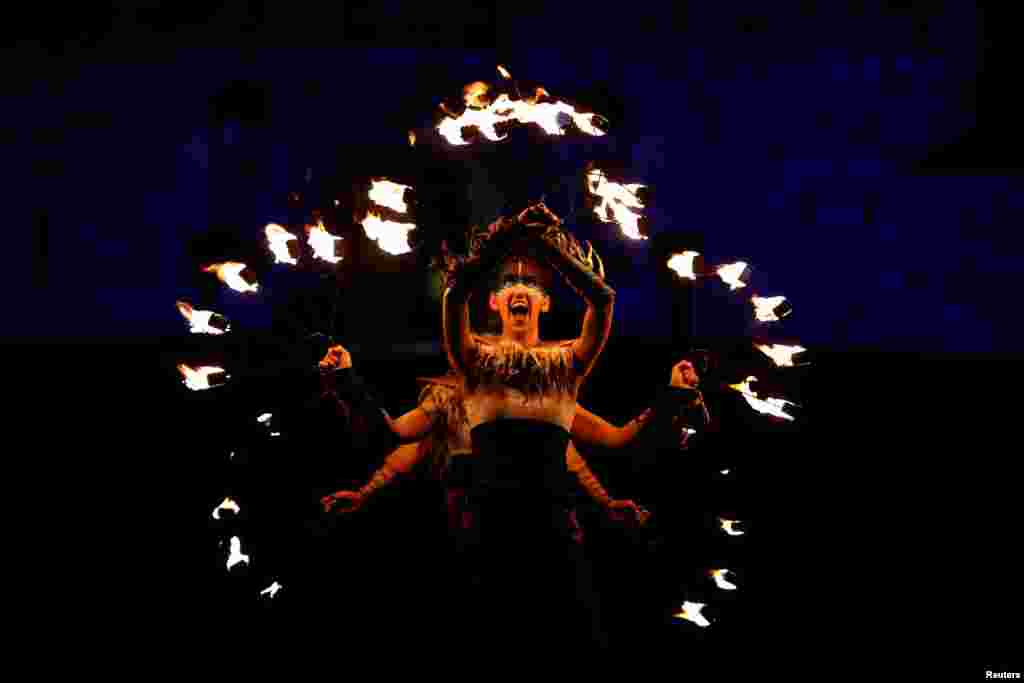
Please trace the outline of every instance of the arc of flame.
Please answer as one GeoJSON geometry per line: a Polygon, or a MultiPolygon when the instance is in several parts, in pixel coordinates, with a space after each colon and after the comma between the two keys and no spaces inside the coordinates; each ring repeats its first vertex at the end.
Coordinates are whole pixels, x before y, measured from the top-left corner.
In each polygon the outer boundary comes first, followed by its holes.
{"type": "Polygon", "coordinates": [[[748,263],[741,261],[734,263],[721,266],[717,269],[717,273],[724,283],[729,285],[731,291],[748,286],[739,278],[747,267],[748,263]]]}
{"type": "Polygon", "coordinates": [[[674,617],[690,621],[702,627],[709,627],[711,622],[702,615],[702,610],[706,605],[703,603],[697,603],[684,601],[680,612],[673,615],[674,617]]]}
{"type": "Polygon", "coordinates": [[[697,276],[694,269],[696,258],[700,256],[699,252],[691,251],[685,251],[681,253],[673,255],[667,262],[668,267],[676,272],[681,278],[685,279],[696,280],[697,276]]]}
{"type": "Polygon", "coordinates": [[[712,570],[711,575],[717,587],[723,590],[736,590],[737,586],[725,579],[725,575],[731,572],[727,569],[715,569],[717,570],[712,570]]]}
{"type": "Polygon", "coordinates": [[[757,377],[751,376],[741,383],[729,385],[730,388],[737,390],[754,410],[760,413],[792,421],[796,419],[784,411],[785,406],[790,405],[797,405],[792,402],[777,398],[769,397],[761,400],[756,393],[750,389],[750,382],[757,381],[757,377]]]}
{"type": "Polygon", "coordinates": [[[308,234],[308,243],[313,250],[314,257],[330,263],[335,264],[341,261],[342,257],[336,256],[336,242],[344,238],[333,235],[327,231],[322,222],[318,221],[317,225],[313,226],[307,226],[308,234]]]}
{"type": "Polygon", "coordinates": [[[275,597],[278,591],[282,588],[281,584],[275,580],[271,585],[264,589],[260,591],[260,595],[265,595],[269,594],[271,599],[275,597]]]}
{"type": "Polygon", "coordinates": [[[779,320],[773,310],[785,301],[786,297],[782,296],[770,297],[763,297],[753,296],[751,300],[755,308],[755,316],[758,321],[765,322],[774,322],[779,320]]]}
{"type": "Polygon", "coordinates": [[[802,346],[792,345],[783,345],[779,344],[771,345],[757,344],[756,347],[771,359],[779,367],[794,367],[793,357],[795,354],[808,350],[802,346]]]}
{"type": "Polygon", "coordinates": [[[209,382],[209,377],[219,373],[225,373],[225,379],[227,376],[223,368],[216,366],[201,366],[197,368],[192,368],[183,364],[178,364],[177,368],[183,376],[183,380],[187,387],[194,391],[210,389],[212,386],[209,382]]]}
{"type": "Polygon", "coordinates": [[[241,553],[241,542],[239,536],[233,536],[230,540],[230,552],[226,566],[228,570],[229,570],[236,565],[243,562],[248,566],[250,559],[249,555],[241,553]]]}
{"type": "Polygon", "coordinates": [[[215,264],[202,268],[203,272],[208,272],[216,274],[218,278],[233,290],[243,293],[256,293],[259,289],[258,283],[254,283],[250,284],[243,279],[240,274],[247,266],[243,263],[235,262],[225,262],[223,263],[215,264]]]}
{"type": "Polygon", "coordinates": [[[730,536],[735,536],[744,535],[745,532],[734,529],[733,526],[738,523],[738,520],[728,520],[720,517],[721,528],[730,536]]]}
{"type": "MultiPolygon", "coordinates": [[[[500,141],[506,137],[499,136],[494,126],[499,123],[515,121],[525,124],[533,123],[539,125],[548,135],[564,135],[564,131],[559,124],[559,115],[563,114],[569,117],[582,132],[592,136],[602,136],[606,134],[593,124],[593,120],[597,115],[576,112],[575,108],[563,101],[549,102],[537,102],[537,97],[521,100],[513,100],[503,93],[489,104],[480,108],[467,107],[459,116],[452,116],[446,107],[442,107],[449,115],[436,127],[439,133],[450,145],[461,146],[470,144],[462,138],[462,127],[476,126],[485,138],[491,141],[500,141]]],[[[479,102],[482,97],[474,92],[475,101],[479,102]]],[[[538,89],[538,93],[547,94],[543,89],[538,89]]]]}
{"type": "Polygon", "coordinates": [[[231,510],[237,515],[240,511],[240,506],[229,497],[225,497],[224,501],[213,510],[212,518],[216,520],[220,520],[220,510],[231,510]]]}
{"type": "Polygon", "coordinates": [[[369,192],[369,199],[376,204],[390,208],[400,213],[408,213],[408,207],[403,198],[404,193],[410,186],[399,184],[385,179],[378,181],[373,181],[369,192]]]}
{"type": "Polygon", "coordinates": [[[190,323],[190,332],[194,334],[205,334],[220,335],[231,329],[229,323],[224,330],[211,326],[210,322],[215,313],[211,311],[201,311],[195,310],[189,303],[182,301],[177,301],[176,306],[181,314],[190,323]]]}
{"type": "Polygon", "coordinates": [[[412,251],[408,242],[408,235],[410,231],[416,229],[416,224],[400,223],[383,220],[377,215],[371,212],[361,221],[368,239],[376,241],[379,247],[386,252],[393,255],[401,255],[412,251]]]}
{"type": "Polygon", "coordinates": [[[291,256],[288,247],[288,242],[293,240],[297,241],[298,238],[278,224],[270,223],[265,228],[265,234],[267,238],[269,248],[275,258],[275,263],[286,263],[294,265],[297,264],[297,259],[291,256]]]}
{"type": "Polygon", "coordinates": [[[512,79],[511,75],[502,65],[498,65],[497,70],[502,77],[506,79],[512,79]]]}
{"type": "Polygon", "coordinates": [[[641,234],[639,228],[640,215],[631,209],[643,209],[644,205],[636,196],[636,192],[645,186],[641,184],[622,184],[609,181],[601,169],[591,169],[587,174],[587,187],[591,194],[598,198],[592,210],[598,219],[606,223],[613,222],[619,225],[623,234],[631,239],[644,240],[648,238],[641,234]],[[612,212],[613,218],[609,219],[607,213],[612,212]]]}

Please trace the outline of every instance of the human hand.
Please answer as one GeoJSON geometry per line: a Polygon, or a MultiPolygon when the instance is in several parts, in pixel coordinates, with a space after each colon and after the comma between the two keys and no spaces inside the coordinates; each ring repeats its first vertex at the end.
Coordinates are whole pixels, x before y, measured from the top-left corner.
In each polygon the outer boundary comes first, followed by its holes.
{"type": "Polygon", "coordinates": [[[693,365],[689,360],[683,359],[672,368],[670,380],[670,386],[682,388],[693,388],[699,383],[699,378],[693,365]]]}
{"type": "Polygon", "coordinates": [[[607,506],[609,517],[614,520],[620,522],[629,522],[634,523],[639,526],[644,526],[650,517],[650,512],[639,506],[633,500],[611,500],[607,506]]]}
{"type": "Polygon", "coordinates": [[[329,513],[337,505],[337,512],[343,514],[349,514],[355,512],[360,509],[365,501],[364,497],[357,491],[342,490],[328,495],[321,498],[321,503],[324,507],[324,511],[329,513]]]}
{"type": "Polygon", "coordinates": [[[329,348],[324,358],[319,361],[319,367],[324,370],[337,369],[344,369],[352,367],[352,360],[348,351],[339,344],[329,348]]]}

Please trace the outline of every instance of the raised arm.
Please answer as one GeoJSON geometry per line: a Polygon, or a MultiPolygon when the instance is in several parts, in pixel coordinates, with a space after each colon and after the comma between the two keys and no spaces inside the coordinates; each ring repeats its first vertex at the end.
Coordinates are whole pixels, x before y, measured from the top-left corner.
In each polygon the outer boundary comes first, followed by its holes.
{"type": "Polygon", "coordinates": [[[574,343],[574,353],[581,366],[580,377],[585,377],[589,373],[604,347],[610,334],[614,308],[615,291],[587,264],[574,241],[558,228],[561,221],[541,203],[531,207],[520,214],[519,219],[550,266],[559,273],[569,286],[586,301],[586,308],[580,337],[574,343]]]}

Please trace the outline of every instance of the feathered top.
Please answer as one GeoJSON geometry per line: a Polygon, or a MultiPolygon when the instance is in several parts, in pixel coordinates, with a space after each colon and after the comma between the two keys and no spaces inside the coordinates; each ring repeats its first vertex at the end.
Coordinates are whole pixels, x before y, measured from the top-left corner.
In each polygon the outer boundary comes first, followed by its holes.
{"type": "Polygon", "coordinates": [[[472,394],[478,387],[500,385],[523,393],[525,403],[551,395],[573,395],[577,378],[573,340],[528,348],[512,341],[477,336],[477,353],[467,372],[466,381],[466,394],[472,394]]]}

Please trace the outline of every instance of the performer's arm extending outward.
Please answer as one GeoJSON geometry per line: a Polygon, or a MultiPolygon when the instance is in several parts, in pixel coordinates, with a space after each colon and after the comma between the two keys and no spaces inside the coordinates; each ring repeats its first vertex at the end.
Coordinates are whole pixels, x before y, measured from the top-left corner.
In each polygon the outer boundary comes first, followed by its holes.
{"type": "Polygon", "coordinates": [[[580,364],[580,377],[585,377],[591,370],[604,347],[610,334],[614,307],[615,291],[605,283],[604,279],[585,265],[583,261],[571,255],[566,247],[566,236],[556,228],[562,222],[541,203],[528,208],[519,215],[519,220],[531,235],[538,237],[535,242],[543,256],[554,270],[559,273],[568,285],[585,300],[587,306],[583,321],[581,335],[574,344],[574,353],[580,364]]]}
{"type": "Polygon", "coordinates": [[[356,491],[348,490],[339,490],[320,499],[325,511],[329,513],[336,504],[340,513],[350,513],[359,510],[368,499],[380,489],[389,485],[397,476],[409,473],[429,454],[429,442],[423,441],[418,443],[403,444],[389,454],[380,468],[375,471],[368,483],[356,491]]]}
{"type": "Polygon", "coordinates": [[[571,431],[573,438],[584,442],[609,448],[621,448],[633,440],[650,417],[653,409],[648,409],[622,427],[615,426],[578,404],[572,425],[571,431]]]}
{"type": "Polygon", "coordinates": [[[354,370],[349,352],[340,344],[331,347],[319,365],[323,371],[334,371],[338,394],[355,405],[363,408],[372,421],[371,430],[390,433],[390,441],[397,443],[412,443],[425,437],[433,427],[435,416],[421,405],[396,419],[391,418],[385,410],[379,406],[361,378],[354,370]]]}
{"type": "Polygon", "coordinates": [[[624,513],[628,511],[636,522],[642,525],[647,521],[650,513],[642,509],[633,500],[616,500],[611,498],[593,473],[572,442],[569,442],[566,454],[566,463],[569,470],[575,474],[580,485],[590,495],[593,500],[611,513],[624,513]]]}

